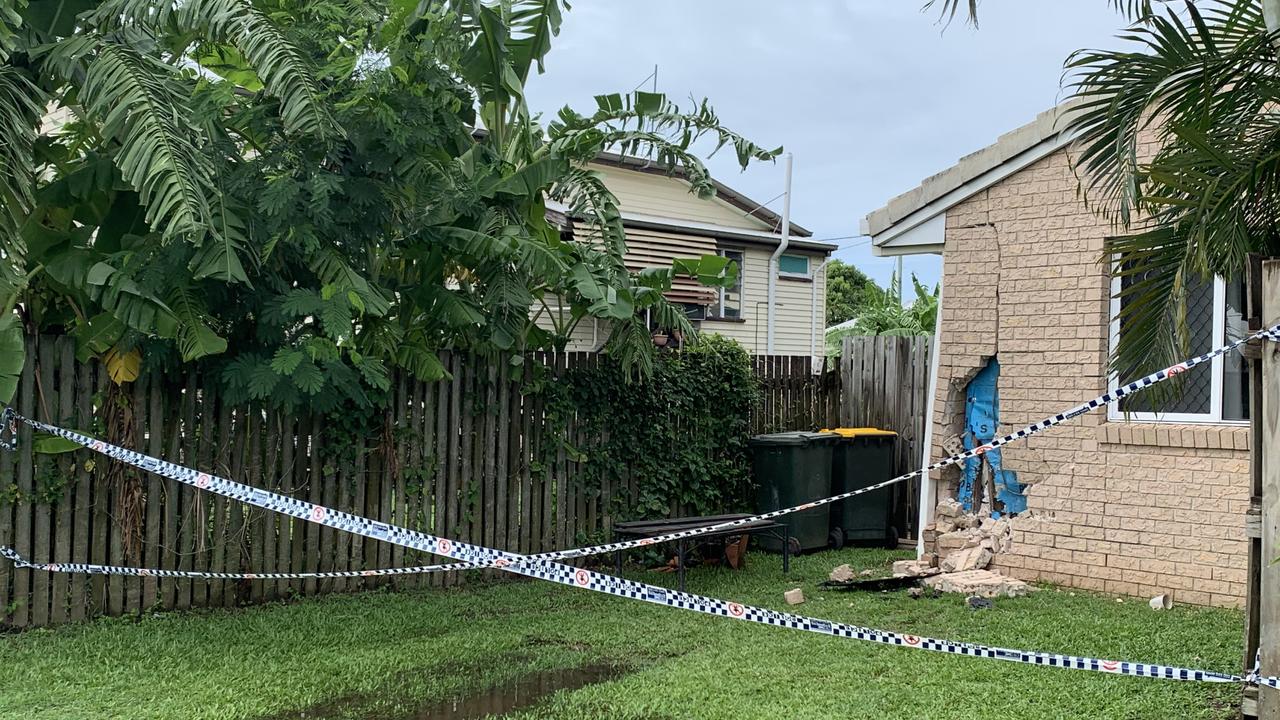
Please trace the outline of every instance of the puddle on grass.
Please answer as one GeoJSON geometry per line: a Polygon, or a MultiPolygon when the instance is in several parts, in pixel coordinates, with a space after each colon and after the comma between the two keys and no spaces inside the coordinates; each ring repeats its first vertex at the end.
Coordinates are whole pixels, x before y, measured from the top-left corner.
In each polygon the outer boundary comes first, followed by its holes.
{"type": "Polygon", "coordinates": [[[384,711],[361,711],[368,699],[355,697],[328,703],[288,716],[310,720],[326,720],[336,718],[361,718],[365,720],[475,720],[488,717],[496,718],[531,707],[543,699],[561,690],[574,691],[590,685],[609,681],[629,672],[628,667],[609,664],[597,664],[570,669],[561,669],[533,672],[520,677],[511,683],[465,695],[459,695],[438,703],[391,713],[384,711]]]}
{"type": "Polygon", "coordinates": [[[475,720],[487,717],[499,717],[531,706],[560,690],[574,691],[590,685],[609,681],[625,673],[625,669],[614,665],[592,665],[579,668],[539,671],[522,677],[513,684],[502,686],[471,695],[457,697],[400,717],[396,720],[475,720]]]}

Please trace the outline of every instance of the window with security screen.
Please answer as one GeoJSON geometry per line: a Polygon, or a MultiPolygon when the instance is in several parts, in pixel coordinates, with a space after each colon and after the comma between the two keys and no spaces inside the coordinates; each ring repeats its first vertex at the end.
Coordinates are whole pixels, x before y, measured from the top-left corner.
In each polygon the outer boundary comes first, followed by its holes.
{"type": "MultiPolygon", "coordinates": [[[[1194,368],[1182,377],[1180,392],[1157,403],[1150,394],[1140,393],[1124,398],[1110,410],[1112,418],[1148,421],[1227,423],[1247,420],[1249,416],[1248,367],[1239,353],[1230,353],[1194,368]]],[[[1189,356],[1199,355],[1247,335],[1247,323],[1244,317],[1244,282],[1218,279],[1197,285],[1189,289],[1186,318],[1190,339],[1189,356]]],[[[1112,298],[1112,329],[1113,343],[1128,329],[1120,318],[1121,303],[1128,302],[1123,298],[1112,298]]],[[[1137,378],[1135,373],[1120,373],[1112,378],[1112,387],[1137,378]]],[[[1127,276],[1113,285],[1113,292],[1127,288],[1132,279],[1127,276]]]]}

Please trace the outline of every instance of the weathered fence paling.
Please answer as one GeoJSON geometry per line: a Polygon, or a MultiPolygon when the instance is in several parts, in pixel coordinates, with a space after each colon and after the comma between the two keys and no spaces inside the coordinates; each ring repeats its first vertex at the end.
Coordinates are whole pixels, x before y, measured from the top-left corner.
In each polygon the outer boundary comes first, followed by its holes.
{"type": "MultiPolygon", "coordinates": [[[[365,438],[347,436],[318,417],[225,403],[214,381],[191,371],[174,378],[149,377],[116,389],[97,363],[77,363],[69,337],[28,338],[27,358],[15,405],[22,414],[287,495],[395,524],[522,553],[549,551],[603,536],[637,490],[634,477],[587,486],[584,457],[567,449],[587,446],[587,430],[572,417],[548,423],[540,394],[527,394],[509,365],[449,352],[441,357],[452,378],[430,383],[394,376],[384,432],[365,438]]],[[[57,454],[33,453],[31,430],[21,426],[18,453],[0,453],[0,542],[35,560],[230,572],[310,572],[428,564],[433,558],[208,495],[175,481],[138,473],[84,450],[57,454]]],[[[844,355],[815,372],[810,357],[754,357],[762,394],[751,419],[754,433],[835,425],[876,425],[900,432],[903,468],[917,463],[923,411],[927,343],[873,338],[846,344],[844,355]]],[[[16,569],[0,562],[0,617],[5,625],[22,628],[149,610],[231,605],[385,585],[408,588],[463,583],[466,574],[445,573],[374,578],[237,581],[52,574],[16,569]]],[[[525,365],[542,364],[555,376],[602,361],[590,352],[531,355],[525,365]]]]}
{"type": "MultiPolygon", "coordinates": [[[[894,474],[902,474],[920,467],[927,406],[930,337],[886,337],[845,337],[840,357],[825,359],[819,369],[809,356],[754,356],[754,371],[760,383],[761,396],[751,420],[752,434],[839,427],[873,427],[895,431],[899,436],[894,474]]],[[[918,484],[915,480],[895,486],[893,503],[898,512],[894,525],[908,538],[916,532],[918,484]]]]}
{"type": "MultiPolygon", "coordinates": [[[[379,438],[341,438],[317,418],[224,403],[212,383],[191,372],[173,383],[149,377],[113,394],[99,366],[75,362],[73,342],[69,338],[43,337],[28,340],[28,363],[21,378],[17,406],[23,414],[288,495],[450,537],[527,552],[558,547],[602,530],[610,511],[599,503],[616,496],[580,488],[581,458],[567,457],[562,444],[545,438],[539,400],[525,394],[508,367],[446,353],[444,359],[454,378],[434,383],[395,378],[386,434],[379,438]],[[545,448],[557,449],[548,464],[538,456],[545,448]]],[[[29,557],[58,561],[233,572],[308,572],[429,563],[432,559],[283,516],[250,509],[169,480],[126,471],[85,450],[53,455],[33,452],[31,430],[23,426],[17,453],[0,453],[0,541],[29,557]],[[120,509],[134,502],[141,508],[135,536],[121,523],[120,509]]],[[[5,562],[0,565],[0,608],[5,626],[32,627],[103,614],[128,614],[145,610],[228,605],[386,584],[405,587],[462,582],[464,576],[451,574],[381,578],[238,582],[52,574],[15,569],[5,562]]],[[[585,353],[531,357],[559,372],[596,360],[585,353]]],[[[581,436],[570,418],[569,441],[581,436]]]]}

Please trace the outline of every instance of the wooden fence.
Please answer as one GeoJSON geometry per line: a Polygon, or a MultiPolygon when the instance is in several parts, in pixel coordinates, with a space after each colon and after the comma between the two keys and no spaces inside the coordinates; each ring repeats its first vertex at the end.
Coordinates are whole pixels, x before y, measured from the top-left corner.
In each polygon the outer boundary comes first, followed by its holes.
{"type": "Polygon", "coordinates": [[[760,396],[751,419],[752,435],[797,430],[815,430],[836,425],[840,417],[841,378],[837,370],[824,361],[823,366],[815,369],[812,356],[757,355],[752,357],[754,373],[759,383],[760,396]]]}
{"type": "MultiPolygon", "coordinates": [[[[881,337],[844,337],[839,365],[842,389],[839,416],[844,427],[875,427],[898,432],[896,475],[920,468],[927,417],[931,338],[926,336],[904,337],[881,337]]],[[[914,480],[894,486],[894,506],[897,510],[896,526],[904,537],[914,537],[918,529],[918,480],[914,480]]]]}
{"type": "MultiPolygon", "coordinates": [[[[931,339],[927,337],[845,337],[840,358],[827,358],[818,369],[809,356],[754,356],[753,362],[761,393],[751,424],[753,434],[797,430],[815,430],[827,427],[873,427],[895,431],[899,436],[894,474],[903,474],[920,466],[926,417],[931,339]]],[[[913,537],[918,519],[918,482],[912,481],[894,486],[895,525],[904,537],[913,537]]]]}
{"type": "MultiPolygon", "coordinates": [[[[371,440],[316,417],[224,402],[213,383],[193,372],[175,381],[157,376],[116,389],[98,364],[75,361],[73,340],[63,337],[30,339],[16,406],[23,414],[300,499],[474,543],[528,554],[575,546],[608,533],[612,509],[635,493],[623,480],[592,487],[578,480],[584,465],[548,427],[538,395],[525,394],[504,363],[491,364],[456,353],[442,356],[453,378],[433,383],[396,379],[385,434],[371,440]]],[[[432,557],[242,505],[157,476],[131,471],[84,450],[57,454],[33,453],[31,431],[23,428],[18,453],[0,452],[0,541],[32,560],[223,572],[314,572],[430,564],[432,557]]],[[[388,585],[403,588],[461,583],[465,574],[234,582],[51,573],[17,569],[0,561],[0,618],[6,626],[22,628],[149,610],[231,605],[388,585]]],[[[826,425],[880,425],[901,432],[910,448],[919,437],[918,427],[893,414],[919,412],[919,399],[893,401],[893,391],[923,394],[919,358],[927,354],[908,342],[845,346],[863,348],[816,374],[808,358],[756,358],[763,396],[752,419],[756,431],[811,429],[826,425]],[[869,395],[851,399],[841,386],[869,395]]],[[[553,374],[600,361],[590,352],[535,355],[553,374]]],[[[584,431],[571,417],[560,421],[568,446],[585,447],[584,431]]]]}
{"type": "MultiPolygon", "coordinates": [[[[394,386],[389,436],[367,442],[321,426],[320,419],[224,403],[209,383],[193,373],[180,383],[138,382],[117,399],[99,365],[76,363],[70,339],[45,337],[28,345],[29,362],[19,388],[19,411],[25,415],[113,439],[103,424],[109,402],[122,407],[129,436],[113,438],[119,444],[308,501],[474,543],[526,553],[570,547],[608,527],[611,495],[629,490],[608,485],[590,491],[575,480],[581,465],[544,431],[538,397],[524,394],[503,365],[487,365],[457,354],[442,357],[454,378],[432,384],[400,379],[394,386]]],[[[141,473],[110,478],[124,468],[83,450],[56,455],[32,453],[30,429],[22,430],[20,452],[0,454],[0,541],[32,560],[234,572],[308,572],[430,564],[432,557],[229,501],[161,477],[141,473]],[[128,537],[127,527],[141,528],[137,538],[128,537]]],[[[0,608],[6,625],[25,627],[53,624],[99,614],[128,614],[150,609],[219,606],[391,584],[400,587],[449,584],[461,580],[452,573],[374,578],[237,582],[56,574],[16,569],[0,562],[0,608]]],[[[554,373],[597,360],[586,352],[539,356],[554,373]]],[[[567,443],[578,447],[581,434],[569,417],[567,443]]]]}

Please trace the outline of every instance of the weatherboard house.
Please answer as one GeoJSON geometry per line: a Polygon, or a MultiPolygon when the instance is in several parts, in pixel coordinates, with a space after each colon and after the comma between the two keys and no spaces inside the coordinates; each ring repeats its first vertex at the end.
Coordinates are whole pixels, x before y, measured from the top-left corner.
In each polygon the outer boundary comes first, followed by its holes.
{"type": "MultiPolygon", "coordinates": [[[[792,221],[786,247],[778,252],[783,241],[781,216],[717,180],[715,197],[701,198],[693,194],[681,168],[670,171],[646,159],[603,153],[589,166],[618,199],[627,241],[626,266],[635,272],[650,267],[669,267],[674,259],[719,254],[736,261],[740,268],[738,285],[723,289],[704,286],[690,278],[678,278],[667,298],[682,305],[699,332],[719,334],[739,342],[752,354],[819,356],[823,354],[826,296],[825,263],[838,246],[813,240],[810,231],[792,221]],[[775,336],[772,351],[767,342],[769,268],[773,255],[778,253],[774,313],[775,336]]],[[[576,326],[566,349],[573,351],[596,351],[602,348],[610,333],[606,323],[588,318],[576,326]]],[[[548,205],[567,234],[586,229],[580,218],[565,217],[566,208],[554,202],[548,205]]],[[[538,317],[540,324],[549,328],[546,313],[538,317]]],[[[552,304],[548,312],[563,311],[552,304]]]]}
{"type": "MultiPolygon", "coordinates": [[[[1099,261],[1111,226],[1084,205],[1070,162],[1075,149],[1053,109],[866,215],[863,226],[879,256],[930,253],[943,257],[943,279],[926,446],[934,460],[954,452],[974,415],[965,409],[975,382],[994,382],[989,402],[993,434],[1003,435],[1102,394],[1121,380],[1108,372],[1109,349],[1120,331],[1109,268],[1099,261]]],[[[1156,412],[1138,395],[1002,448],[1002,479],[1014,502],[1007,508],[1013,528],[1011,547],[995,557],[993,567],[1015,577],[1093,590],[1143,596],[1170,593],[1181,603],[1228,606],[1242,605],[1246,594],[1250,392],[1245,363],[1234,352],[1190,371],[1183,396],[1156,412]]],[[[1220,279],[1194,293],[1187,308],[1197,354],[1240,337],[1244,329],[1242,281],[1220,279]]],[[[947,468],[921,484],[922,527],[941,499],[976,500],[960,469],[947,468]]]]}

